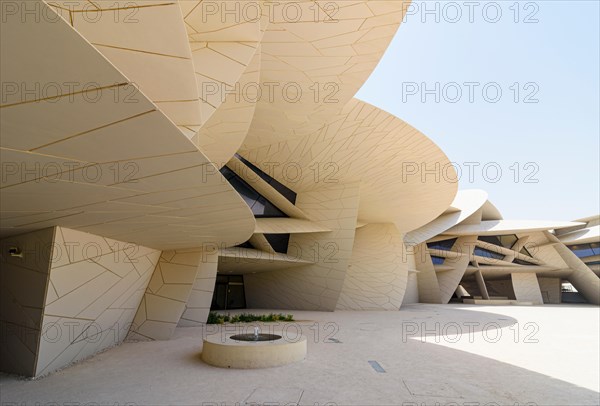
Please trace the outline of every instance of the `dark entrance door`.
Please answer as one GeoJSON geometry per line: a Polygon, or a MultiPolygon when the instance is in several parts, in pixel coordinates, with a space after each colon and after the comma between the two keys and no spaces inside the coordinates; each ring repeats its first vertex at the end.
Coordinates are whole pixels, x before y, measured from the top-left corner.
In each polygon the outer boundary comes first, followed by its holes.
{"type": "Polygon", "coordinates": [[[243,280],[243,276],[239,275],[217,275],[217,278],[212,301],[211,310],[225,310],[242,309],[246,307],[244,285],[243,280]]]}

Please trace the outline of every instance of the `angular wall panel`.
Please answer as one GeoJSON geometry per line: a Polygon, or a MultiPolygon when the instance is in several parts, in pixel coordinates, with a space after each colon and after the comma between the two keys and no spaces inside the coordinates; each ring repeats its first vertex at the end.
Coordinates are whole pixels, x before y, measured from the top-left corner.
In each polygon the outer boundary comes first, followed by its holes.
{"type": "Polygon", "coordinates": [[[0,295],[0,330],[1,334],[0,349],[0,370],[27,376],[34,376],[42,327],[42,320],[45,296],[48,283],[51,262],[50,258],[54,232],[52,228],[42,230],[1,240],[0,295]],[[23,257],[12,256],[8,253],[10,248],[18,248],[22,251],[23,257]]]}
{"type": "Polygon", "coordinates": [[[401,235],[394,224],[369,224],[356,230],[355,238],[350,263],[336,309],[343,310],[399,310],[406,291],[408,276],[408,264],[403,258],[404,247],[401,235]]]}
{"type": "Polygon", "coordinates": [[[192,290],[185,306],[185,310],[179,321],[178,325],[187,327],[192,326],[199,326],[206,323],[210,310],[216,278],[219,254],[215,249],[213,252],[207,252],[203,255],[199,264],[195,280],[192,287],[192,290]]]}
{"type": "Polygon", "coordinates": [[[416,270],[418,271],[417,277],[418,285],[418,294],[420,302],[425,303],[433,303],[437,304],[442,303],[439,285],[434,266],[430,255],[428,254],[426,244],[422,243],[413,247],[416,270]]]}
{"type": "Polygon", "coordinates": [[[122,72],[176,124],[189,139],[197,133],[193,129],[202,125],[200,101],[196,85],[195,71],[190,48],[181,10],[176,0],[144,3],[129,1],[96,1],[97,11],[91,10],[89,1],[67,1],[64,6],[70,11],[70,24],[122,72]]]}
{"type": "Polygon", "coordinates": [[[402,303],[402,305],[412,304],[419,303],[419,295],[418,286],[417,273],[409,271],[406,291],[402,303]]]}
{"type": "Polygon", "coordinates": [[[477,240],[477,236],[468,236],[464,237],[458,238],[451,250],[457,256],[447,258],[444,263],[452,267],[453,269],[447,271],[436,273],[440,290],[440,298],[442,303],[448,303],[456,290],[469,264],[475,243],[477,240]]]}
{"type": "Polygon", "coordinates": [[[214,244],[205,244],[204,248],[169,251],[163,251],[135,317],[130,334],[130,338],[139,339],[166,340],[170,338],[185,312],[185,320],[182,325],[194,325],[205,322],[210,306],[216,276],[217,248],[214,244]]]}
{"type": "Polygon", "coordinates": [[[561,278],[542,278],[538,277],[538,281],[544,304],[561,304],[561,278]]]}
{"type": "Polygon", "coordinates": [[[121,343],[126,336],[147,284],[160,255],[158,251],[65,228],[56,227],[2,240],[1,292],[2,302],[0,317],[5,338],[2,343],[2,370],[28,376],[41,376],[88,357],[98,352],[121,343]],[[22,252],[22,257],[8,256],[8,249],[17,246],[22,252]]]}
{"type": "Polygon", "coordinates": [[[57,227],[55,231],[52,262],[44,308],[43,327],[35,376],[44,375],[90,356],[107,348],[120,344],[126,336],[144,291],[161,252],[147,248],[69,229],[57,227]]]}
{"type": "Polygon", "coordinates": [[[542,295],[540,291],[540,287],[535,273],[512,273],[511,276],[515,296],[517,301],[530,302],[537,304],[543,304],[542,295]]]}
{"type": "MultiPolygon", "coordinates": [[[[192,140],[217,167],[222,167],[231,159],[238,150],[246,137],[254,115],[257,102],[263,96],[258,85],[260,78],[260,47],[259,45],[254,56],[239,79],[228,92],[221,95],[223,102],[215,112],[207,119],[192,140]]],[[[218,88],[227,86],[223,84],[219,84],[218,88]]]]}
{"type": "MultiPolygon", "coordinates": [[[[568,279],[582,296],[590,303],[598,305],[600,304],[600,280],[594,272],[566,246],[561,243],[554,246],[555,251],[572,271],[568,277],[568,279]]],[[[546,232],[545,235],[553,242],[559,242],[558,238],[546,232]]]]}
{"type": "Polygon", "coordinates": [[[250,308],[268,308],[334,311],[338,301],[347,271],[353,245],[357,219],[359,200],[359,188],[357,184],[350,185],[336,185],[314,191],[299,193],[296,205],[313,220],[334,231],[329,232],[291,235],[288,254],[304,260],[317,262],[316,264],[292,269],[244,275],[247,305],[250,308]]]}

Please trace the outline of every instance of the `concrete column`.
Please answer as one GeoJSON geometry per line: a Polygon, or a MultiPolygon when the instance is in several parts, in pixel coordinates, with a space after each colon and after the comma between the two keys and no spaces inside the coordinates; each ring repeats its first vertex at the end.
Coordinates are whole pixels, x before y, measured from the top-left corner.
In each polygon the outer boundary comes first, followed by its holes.
{"type": "Polygon", "coordinates": [[[475,277],[480,291],[483,299],[488,300],[490,299],[488,291],[482,274],[480,270],[476,270],[475,277]]]}
{"type": "Polygon", "coordinates": [[[512,273],[511,276],[516,299],[517,301],[530,302],[534,304],[543,304],[543,300],[540,289],[536,274],[534,273],[512,273]]]}
{"type": "Polygon", "coordinates": [[[459,285],[456,290],[455,292],[457,296],[459,299],[464,296],[470,296],[470,295],[466,289],[461,285],[459,285]]]}

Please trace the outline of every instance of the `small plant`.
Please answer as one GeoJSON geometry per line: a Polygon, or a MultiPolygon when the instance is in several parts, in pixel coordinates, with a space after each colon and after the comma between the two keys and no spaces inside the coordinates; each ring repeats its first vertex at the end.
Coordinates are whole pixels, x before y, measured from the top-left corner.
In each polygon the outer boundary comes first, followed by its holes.
{"type": "Polygon", "coordinates": [[[274,314],[268,314],[270,315],[266,315],[262,317],[261,316],[261,321],[268,322],[272,322],[276,321],[274,314]]]}
{"type": "Polygon", "coordinates": [[[293,315],[289,314],[285,315],[280,313],[280,314],[271,313],[266,315],[255,315],[247,313],[242,313],[238,315],[221,315],[215,312],[210,312],[207,319],[207,324],[241,323],[260,322],[275,322],[279,321],[286,322],[290,322],[294,321],[293,315]]]}
{"type": "Polygon", "coordinates": [[[207,324],[221,324],[223,323],[218,321],[220,321],[219,315],[215,312],[210,312],[207,319],[207,324]]]}

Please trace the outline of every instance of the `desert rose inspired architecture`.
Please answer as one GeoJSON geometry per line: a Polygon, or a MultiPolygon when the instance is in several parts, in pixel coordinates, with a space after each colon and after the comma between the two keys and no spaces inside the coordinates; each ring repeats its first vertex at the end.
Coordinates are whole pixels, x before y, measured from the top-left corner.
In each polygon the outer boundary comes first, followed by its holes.
{"type": "Polygon", "coordinates": [[[504,220],[483,191],[457,191],[456,174],[447,156],[431,140],[402,120],[353,97],[377,65],[400,24],[408,4],[403,1],[292,2],[177,0],[28,1],[2,3],[1,48],[1,285],[2,370],[28,376],[42,376],[115,345],[127,338],[169,340],[176,327],[205,324],[210,309],[400,310],[403,304],[447,302],[536,304],[561,302],[562,284],[569,284],[581,302],[600,303],[598,217],[573,222],[504,220]]]}

